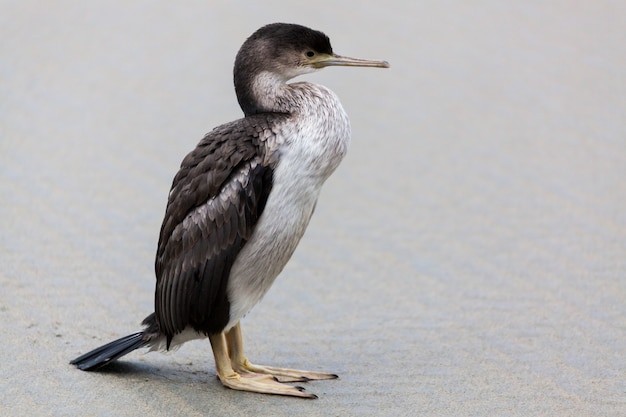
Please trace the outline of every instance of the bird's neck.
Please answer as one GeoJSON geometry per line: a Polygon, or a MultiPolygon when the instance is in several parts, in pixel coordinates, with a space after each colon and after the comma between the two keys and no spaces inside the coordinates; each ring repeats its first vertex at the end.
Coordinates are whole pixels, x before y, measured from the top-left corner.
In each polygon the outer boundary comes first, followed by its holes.
{"type": "Polygon", "coordinates": [[[293,100],[289,85],[285,82],[289,80],[274,73],[266,71],[262,71],[255,74],[235,76],[235,88],[238,101],[246,116],[254,114],[270,112],[290,113],[297,109],[297,105],[293,100]]]}

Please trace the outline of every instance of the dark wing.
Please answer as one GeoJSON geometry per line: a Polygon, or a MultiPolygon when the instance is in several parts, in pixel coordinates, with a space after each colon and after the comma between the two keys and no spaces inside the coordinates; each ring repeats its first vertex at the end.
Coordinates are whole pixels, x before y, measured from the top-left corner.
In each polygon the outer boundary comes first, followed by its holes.
{"type": "Polygon", "coordinates": [[[272,186],[272,168],[265,163],[266,141],[276,135],[274,126],[288,116],[280,114],[262,114],[245,118],[219,127],[210,132],[184,160],[173,182],[160,235],[155,265],[157,280],[155,299],[155,313],[161,332],[168,336],[168,346],[172,337],[189,325],[198,331],[208,334],[222,331],[228,322],[230,306],[226,291],[229,273],[237,255],[251,235],[264,207],[272,186]]]}

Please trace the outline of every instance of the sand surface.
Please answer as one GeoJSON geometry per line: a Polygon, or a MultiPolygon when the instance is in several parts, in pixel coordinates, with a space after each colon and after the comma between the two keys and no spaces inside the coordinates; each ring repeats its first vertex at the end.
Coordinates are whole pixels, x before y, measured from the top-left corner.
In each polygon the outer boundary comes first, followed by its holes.
{"type": "Polygon", "coordinates": [[[0,415],[5,416],[369,416],[626,416],[626,6],[620,2],[531,2],[395,1],[366,6],[357,1],[278,2],[160,2],[0,1],[0,320],[3,358],[0,362],[0,415]],[[327,32],[337,54],[389,60],[391,70],[332,68],[305,78],[331,87],[341,98],[354,126],[349,156],[326,185],[305,238],[267,297],[243,322],[247,353],[257,363],[336,372],[341,379],[306,384],[321,399],[312,401],[236,392],[223,388],[217,380],[208,341],[196,341],[169,355],[134,353],[102,373],[84,373],[67,364],[70,358],[136,329],[153,307],[154,255],[169,186],[181,159],[211,127],[241,117],[232,89],[232,61],[242,41],[259,26],[274,21],[298,22],[327,32]]]}

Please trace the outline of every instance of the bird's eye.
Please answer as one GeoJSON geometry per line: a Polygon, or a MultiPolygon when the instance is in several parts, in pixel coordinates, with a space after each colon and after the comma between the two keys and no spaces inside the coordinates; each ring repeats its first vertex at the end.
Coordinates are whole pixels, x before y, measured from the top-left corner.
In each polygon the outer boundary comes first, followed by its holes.
{"type": "Polygon", "coordinates": [[[310,58],[314,56],[316,54],[312,51],[307,51],[306,54],[306,56],[310,58]]]}

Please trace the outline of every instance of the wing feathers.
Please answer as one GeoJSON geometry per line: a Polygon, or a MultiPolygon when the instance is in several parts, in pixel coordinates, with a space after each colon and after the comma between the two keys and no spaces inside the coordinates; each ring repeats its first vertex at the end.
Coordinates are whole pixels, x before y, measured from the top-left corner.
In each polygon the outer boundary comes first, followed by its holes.
{"type": "Polygon", "coordinates": [[[161,231],[155,267],[157,275],[157,288],[155,298],[155,314],[161,330],[170,339],[190,325],[198,331],[209,334],[221,331],[228,322],[230,305],[226,292],[230,269],[241,248],[249,238],[263,210],[271,188],[273,170],[267,163],[265,141],[274,134],[271,124],[285,119],[286,115],[257,115],[217,128],[206,136],[191,153],[186,156],[173,182],[161,231]]]}

